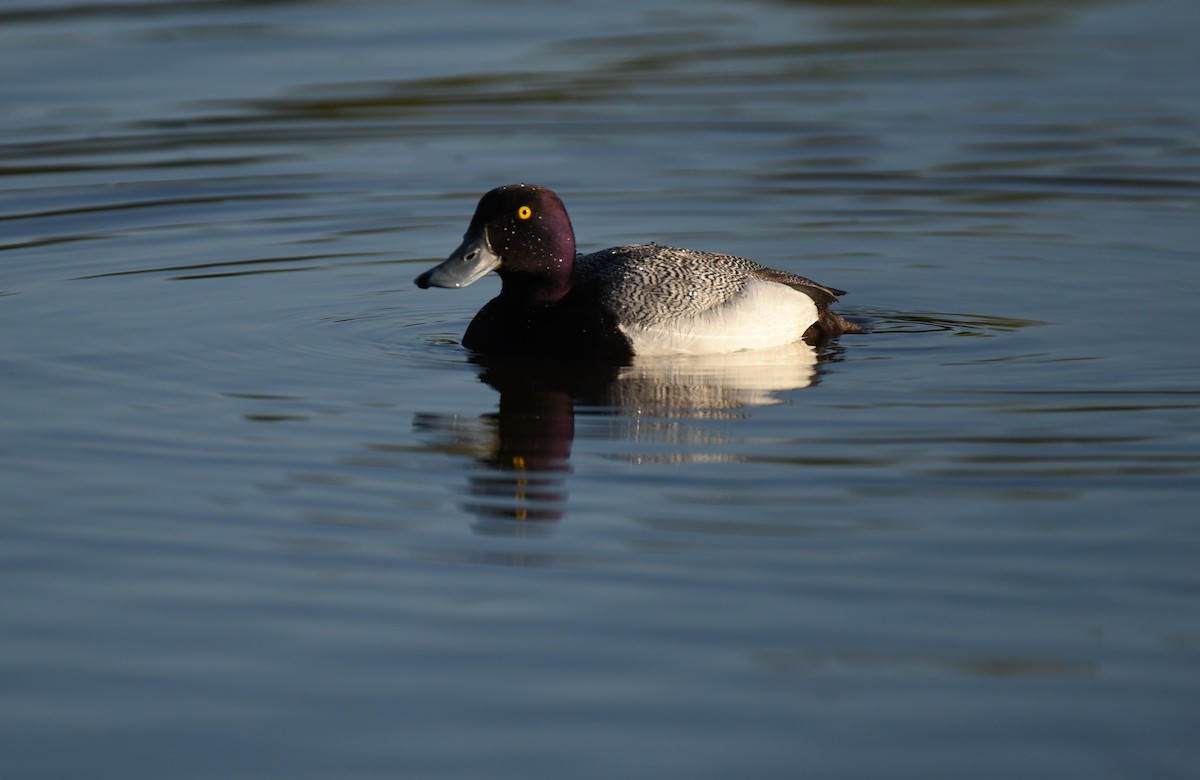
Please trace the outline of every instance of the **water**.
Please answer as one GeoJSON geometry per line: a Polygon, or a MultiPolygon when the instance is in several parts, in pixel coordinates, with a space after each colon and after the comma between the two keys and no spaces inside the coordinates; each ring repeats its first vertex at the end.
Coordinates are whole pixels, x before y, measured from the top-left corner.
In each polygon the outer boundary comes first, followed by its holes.
{"type": "Polygon", "coordinates": [[[0,555],[0,772],[5,777],[930,777],[1193,777],[1200,710],[1200,525],[1200,360],[1195,349],[1200,138],[1200,21],[1189,2],[396,4],[360,2],[5,4],[0,11],[0,555]],[[472,361],[455,342],[497,280],[462,291],[416,290],[411,279],[456,246],[479,194],[513,180],[553,186],[570,208],[582,250],[649,240],[744,255],[849,290],[840,310],[868,327],[819,357],[804,351],[641,363],[624,371],[472,361]]]}

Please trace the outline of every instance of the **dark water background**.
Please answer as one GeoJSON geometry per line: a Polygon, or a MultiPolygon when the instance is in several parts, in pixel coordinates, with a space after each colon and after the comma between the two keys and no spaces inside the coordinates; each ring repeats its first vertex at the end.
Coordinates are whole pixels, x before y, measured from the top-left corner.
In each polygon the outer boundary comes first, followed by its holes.
{"type": "Polygon", "coordinates": [[[0,3],[0,776],[7,778],[761,777],[1188,778],[1200,763],[1200,269],[1200,11],[1188,0],[1136,2],[224,2],[0,3]],[[850,291],[840,308],[872,332],[844,339],[817,364],[802,351],[643,363],[623,371],[472,363],[456,341],[497,280],[459,292],[416,290],[411,278],[454,248],[482,191],[514,180],[547,184],[564,196],[584,250],[644,240],[740,254],[850,291]]]}

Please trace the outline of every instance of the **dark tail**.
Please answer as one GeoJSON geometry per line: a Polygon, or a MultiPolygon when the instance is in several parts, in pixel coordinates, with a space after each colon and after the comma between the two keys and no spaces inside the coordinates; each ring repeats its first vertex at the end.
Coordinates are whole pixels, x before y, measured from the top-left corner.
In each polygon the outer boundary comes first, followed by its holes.
{"type": "Polygon", "coordinates": [[[806,331],[803,337],[804,341],[815,347],[821,346],[844,333],[862,333],[862,327],[846,319],[831,309],[821,308],[817,322],[813,323],[806,331]]]}

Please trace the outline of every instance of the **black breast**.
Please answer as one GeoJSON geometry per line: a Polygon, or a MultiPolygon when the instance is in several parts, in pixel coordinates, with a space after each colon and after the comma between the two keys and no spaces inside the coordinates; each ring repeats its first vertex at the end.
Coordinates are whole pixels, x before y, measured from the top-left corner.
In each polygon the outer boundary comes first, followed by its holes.
{"type": "Polygon", "coordinates": [[[486,354],[559,360],[602,360],[626,363],[632,358],[633,352],[628,338],[621,332],[613,315],[599,303],[587,296],[578,295],[573,291],[554,304],[534,305],[505,301],[502,296],[495,298],[483,307],[470,324],[463,339],[463,345],[473,351],[486,354]]]}

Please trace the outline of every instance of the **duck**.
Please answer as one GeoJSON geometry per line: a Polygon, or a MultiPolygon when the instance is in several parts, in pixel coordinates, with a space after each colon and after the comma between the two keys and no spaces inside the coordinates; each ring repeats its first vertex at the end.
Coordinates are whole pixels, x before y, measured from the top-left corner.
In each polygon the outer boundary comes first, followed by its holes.
{"type": "Polygon", "coordinates": [[[816,347],[843,334],[862,330],[829,308],[845,292],[788,272],[772,269],[738,256],[652,244],[621,245],[586,254],[577,254],[574,229],[562,200],[548,187],[515,183],[493,189],[481,197],[460,245],[440,264],[415,277],[418,288],[464,288],[496,270],[502,290],[475,315],[460,343],[473,353],[503,357],[630,362],[635,356],[716,354],[785,346],[802,340],[816,347]]]}

